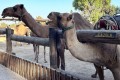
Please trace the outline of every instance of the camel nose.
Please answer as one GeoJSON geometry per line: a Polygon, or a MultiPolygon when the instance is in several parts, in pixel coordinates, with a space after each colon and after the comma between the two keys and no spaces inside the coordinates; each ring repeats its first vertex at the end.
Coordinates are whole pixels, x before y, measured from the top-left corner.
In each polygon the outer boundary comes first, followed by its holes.
{"type": "Polygon", "coordinates": [[[7,12],[7,8],[3,10],[2,15],[3,17],[6,12],[7,12]]]}
{"type": "Polygon", "coordinates": [[[51,17],[49,16],[48,14],[47,18],[51,17]]]}

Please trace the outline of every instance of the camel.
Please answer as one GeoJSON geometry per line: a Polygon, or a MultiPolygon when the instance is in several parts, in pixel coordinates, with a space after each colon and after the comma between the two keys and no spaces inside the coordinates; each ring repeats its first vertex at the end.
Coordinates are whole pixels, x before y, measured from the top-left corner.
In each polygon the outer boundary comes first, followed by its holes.
{"type": "MultiPolygon", "coordinates": [[[[79,13],[73,13],[74,17],[75,15],[74,20],[76,24],[76,28],[77,30],[82,29],[92,29],[93,27],[93,25],[88,22],[90,21],[88,21],[82,17],[79,13]]],[[[46,16],[50,19],[50,23],[53,22],[53,23],[57,23],[57,26],[55,27],[60,28],[59,26],[61,26],[59,23],[59,14],[61,13],[52,12],[48,14],[50,15],[46,16]]],[[[64,39],[61,39],[62,45],[65,46],[61,48],[68,49],[67,48],[66,44],[64,40],[64,39]]],[[[63,12],[64,18],[68,18],[66,17],[70,14],[68,13],[64,13],[63,12]]],[[[60,54],[60,56],[63,60],[64,59],[64,55],[62,54],[60,54]]],[[[60,53],[61,53],[59,49],[58,55],[60,53]]],[[[62,50],[63,50],[64,49],[62,49],[62,50]]],[[[58,59],[58,61],[59,61],[59,60],[58,59]]]]}
{"type": "MultiPolygon", "coordinates": [[[[14,32],[15,35],[24,36],[29,36],[29,31],[27,27],[22,24],[18,25],[15,26],[17,27],[13,28],[14,32]]],[[[15,45],[16,47],[17,43],[17,41],[15,45]]],[[[20,45],[22,45],[21,42],[20,45]]]]}
{"type": "MultiPolygon", "coordinates": [[[[74,19],[73,19],[76,25],[75,26],[76,30],[87,29],[92,29],[93,25],[92,27],[92,24],[91,24],[78,13],[72,13],[73,16],[74,14],[74,19]]],[[[101,80],[105,77],[104,76],[103,71],[101,65],[100,67],[96,65],[95,66],[95,67],[97,71],[101,80]]],[[[57,15],[54,14],[54,12],[51,12],[48,16],[48,18],[52,21],[56,20],[53,18],[57,15]]],[[[66,19],[67,19],[67,18],[69,14],[70,13],[63,13],[63,18],[66,19]]],[[[56,19],[58,23],[58,26],[56,27],[60,28],[61,25],[59,23],[60,19],[59,18],[59,14],[57,17],[58,19],[56,19]]],[[[64,42],[65,49],[67,49],[67,47],[65,41],[64,42]]],[[[95,74],[91,75],[95,78],[97,74],[97,73],[95,74]]]]}
{"type": "Polygon", "coordinates": [[[106,66],[111,71],[113,75],[115,80],[120,80],[120,57],[119,59],[120,49],[119,51],[120,46],[115,44],[99,43],[82,43],[78,41],[75,27],[74,20],[73,21],[74,16],[70,15],[66,18],[68,19],[64,19],[62,14],[58,17],[60,17],[60,23],[62,26],[61,25],[62,30],[64,30],[63,32],[66,43],[68,47],[68,49],[74,57],[82,61],[88,62],[96,64],[100,66],[106,66]],[[82,48],[83,49],[78,49],[78,48],[82,48]]]}
{"type": "MultiPolygon", "coordinates": [[[[37,23],[32,16],[28,13],[23,4],[18,4],[12,7],[5,8],[2,13],[3,18],[7,16],[11,17],[15,17],[18,18],[18,19],[23,21],[30,29],[37,37],[48,38],[49,34],[49,29],[52,25],[52,27],[56,26],[57,23],[51,23],[48,25],[44,25],[44,26],[40,24],[37,23]]],[[[60,60],[62,60],[64,61],[61,61],[61,64],[61,65],[65,66],[65,64],[63,63],[62,62],[66,62],[65,61],[62,59],[60,60]]],[[[65,51],[61,49],[63,48],[59,48],[59,47],[63,47],[61,46],[58,47],[58,50],[60,50],[61,52],[65,51]]]]}
{"type": "MultiPolygon", "coordinates": [[[[35,44],[33,44],[33,50],[35,54],[35,60],[38,64],[38,60],[39,56],[38,58],[39,54],[39,45],[35,44]]],[[[44,45],[44,62],[47,63],[47,61],[45,57],[46,52],[45,47],[44,45]]],[[[30,36],[33,37],[37,37],[37,35],[36,35],[32,32],[30,32],[30,36]]]]}
{"type": "MultiPolygon", "coordinates": [[[[8,16],[12,17],[16,17],[20,19],[18,20],[21,20],[26,23],[27,26],[33,31],[34,31],[37,36],[41,37],[41,36],[42,35],[43,38],[44,37],[45,37],[46,34],[48,34],[48,28],[44,27],[46,28],[43,29],[42,25],[38,25],[34,19],[32,17],[26,10],[23,5],[19,4],[21,5],[16,5],[12,7],[9,7],[3,10],[2,16],[4,17],[8,16]],[[43,35],[41,34],[43,34],[44,33],[45,34],[43,35]],[[40,29],[41,31],[39,31],[40,29]],[[42,31],[43,31],[45,31],[43,32],[42,31]],[[47,32],[45,33],[44,32],[47,32]]],[[[79,24],[75,26],[79,28],[81,29],[83,28],[84,29],[91,29],[92,28],[91,24],[87,23],[89,22],[84,19],[82,18],[84,17],[80,16],[77,14],[75,14],[79,16],[76,16],[76,19],[74,16],[75,19],[73,20],[76,20],[76,24],[79,24]],[[82,17],[80,19],[77,17],[82,17]],[[81,19],[83,20],[80,20],[81,19]],[[78,21],[80,22],[77,22],[78,21]]],[[[50,27],[52,25],[49,25],[46,27],[50,27]]],[[[58,22],[57,25],[59,25],[58,22]]],[[[53,24],[52,27],[53,26],[54,26],[53,24]]],[[[61,64],[63,64],[62,62],[61,64]]]]}

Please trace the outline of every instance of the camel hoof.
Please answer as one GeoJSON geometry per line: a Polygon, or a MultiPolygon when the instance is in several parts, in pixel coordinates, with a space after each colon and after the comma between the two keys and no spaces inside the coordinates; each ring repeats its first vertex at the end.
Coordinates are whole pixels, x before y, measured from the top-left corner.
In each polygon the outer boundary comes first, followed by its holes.
{"type": "Polygon", "coordinates": [[[47,61],[44,61],[44,63],[47,63],[47,61]]]}
{"type": "Polygon", "coordinates": [[[61,69],[64,70],[65,70],[65,66],[61,66],[61,69]]]}
{"type": "Polygon", "coordinates": [[[93,78],[97,78],[97,75],[94,74],[90,76],[93,78]]]}
{"type": "Polygon", "coordinates": [[[16,53],[12,52],[12,55],[16,55],[16,53]]]}

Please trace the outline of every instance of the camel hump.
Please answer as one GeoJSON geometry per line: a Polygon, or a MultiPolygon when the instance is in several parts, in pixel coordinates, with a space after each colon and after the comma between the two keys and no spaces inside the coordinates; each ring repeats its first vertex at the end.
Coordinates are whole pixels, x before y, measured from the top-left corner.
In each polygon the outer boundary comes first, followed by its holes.
{"type": "Polygon", "coordinates": [[[93,27],[93,26],[88,20],[83,17],[78,13],[76,12],[77,13],[72,13],[73,16],[74,14],[74,19],[76,26],[77,29],[92,29],[93,27]]]}
{"type": "Polygon", "coordinates": [[[22,24],[18,25],[14,28],[14,34],[23,36],[26,35],[26,34],[28,31],[27,27],[22,24]]]}

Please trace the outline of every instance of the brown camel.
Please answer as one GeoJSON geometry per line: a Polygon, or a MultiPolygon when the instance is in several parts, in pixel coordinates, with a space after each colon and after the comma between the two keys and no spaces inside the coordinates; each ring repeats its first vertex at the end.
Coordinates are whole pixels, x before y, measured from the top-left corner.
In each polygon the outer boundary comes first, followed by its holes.
{"type": "MultiPolygon", "coordinates": [[[[15,5],[17,6],[7,8],[5,9],[4,10],[2,14],[3,17],[9,16],[12,17],[18,17],[20,21],[22,18],[22,21],[27,22],[25,23],[29,26],[28,27],[30,26],[30,29],[33,29],[31,30],[36,31],[37,28],[37,32],[39,28],[40,29],[42,25],[39,26],[35,21],[31,16],[30,14],[26,12],[26,10],[23,5],[15,5]],[[34,29],[33,25],[34,27],[34,24],[36,28],[34,29]],[[33,21],[33,23],[31,23],[29,22],[33,21]],[[32,18],[32,20],[30,19],[32,18]]],[[[80,28],[82,27],[78,25],[86,26],[81,28],[83,28],[88,29],[87,27],[89,27],[91,30],[91,26],[92,27],[90,23],[89,23],[84,19],[82,19],[84,18],[77,14],[75,14],[79,16],[77,16],[76,16],[75,20],[77,21],[75,22],[79,24],[75,26],[79,27],[77,28],[80,28]],[[82,20],[79,20],[79,18],[77,17],[81,17],[82,20]],[[81,22],[77,22],[78,20],[81,22]]],[[[37,35],[40,36],[40,34],[36,32],[37,35]]],[[[41,30],[43,30],[42,28],[41,30]]],[[[63,62],[62,60],[61,62],[63,62]]]]}
{"type": "Polygon", "coordinates": [[[73,21],[74,16],[70,15],[66,18],[68,19],[64,19],[62,13],[60,16],[60,19],[61,17],[60,24],[64,25],[61,27],[64,31],[64,37],[68,47],[68,49],[74,57],[78,59],[83,61],[92,63],[96,64],[100,66],[105,66],[109,69],[110,69],[113,74],[115,80],[120,80],[120,59],[119,57],[120,53],[120,49],[119,51],[120,46],[115,44],[111,44],[99,43],[82,43],[78,41],[75,27],[74,20],[73,21]],[[78,49],[78,48],[82,48],[83,49],[78,49]]]}
{"type": "MultiPolygon", "coordinates": [[[[17,25],[14,29],[13,27],[14,33],[15,35],[24,36],[29,36],[29,29],[25,26],[23,24],[19,24],[21,25],[17,25]]],[[[14,44],[17,45],[17,44],[18,43],[14,44]]],[[[22,45],[21,42],[20,45],[22,45]]]]}
{"type": "MultiPolygon", "coordinates": [[[[39,37],[46,38],[48,38],[49,34],[49,29],[52,25],[52,27],[56,26],[56,23],[51,24],[47,25],[44,25],[44,26],[40,24],[37,23],[32,16],[28,13],[26,9],[25,9],[23,4],[19,4],[12,7],[9,7],[4,9],[2,14],[3,18],[6,17],[6,16],[19,18],[19,20],[22,20],[30,29],[33,33],[39,37]]],[[[61,61],[61,66],[63,64],[64,67],[66,65],[63,63],[62,62],[65,62],[62,58],[61,60],[62,60],[64,61],[61,61]]],[[[57,47],[60,49],[57,50],[64,51],[64,50],[65,49],[61,50],[63,48],[59,48],[61,46],[57,47]]]]}
{"type": "MultiPolygon", "coordinates": [[[[38,64],[39,54],[39,45],[35,44],[33,44],[33,50],[35,54],[35,60],[38,64]]],[[[44,45],[44,60],[45,64],[47,61],[45,57],[46,52],[45,47],[44,45]]],[[[30,34],[31,37],[37,37],[37,35],[32,32],[30,34]]]]}
{"type": "MultiPolygon", "coordinates": [[[[72,13],[72,15],[76,16],[74,17],[74,21],[76,25],[75,26],[76,30],[85,29],[92,29],[93,26],[85,19],[78,13],[72,13]]],[[[104,78],[103,74],[102,70],[103,72],[102,67],[100,67],[96,65],[95,66],[95,67],[98,73],[101,80],[104,78]]],[[[48,17],[51,21],[55,20],[54,17],[57,16],[53,13],[55,12],[51,12],[48,16],[48,17]]],[[[59,23],[60,22],[59,15],[55,18],[59,18],[57,19],[56,19],[58,23],[58,25],[57,27],[61,28],[60,27],[61,25],[59,23]]],[[[67,18],[69,15],[69,13],[63,13],[63,18],[66,19],[67,19],[67,18]]],[[[96,74],[93,74],[95,75],[91,75],[94,77],[96,77],[96,74]]],[[[66,46],[65,41],[64,42],[65,45],[63,46],[66,46]]]]}
{"type": "MultiPolygon", "coordinates": [[[[74,18],[75,23],[78,24],[76,25],[76,28],[78,31],[79,29],[92,29],[93,28],[93,25],[88,22],[86,19],[83,18],[79,13],[73,13],[74,16],[76,16],[74,18]]],[[[49,15],[47,16],[50,19],[50,24],[52,21],[53,23],[57,23],[57,26],[56,26],[57,28],[61,28],[59,26],[62,26],[59,24],[59,21],[60,19],[59,19],[59,15],[56,12],[51,12],[51,13],[49,13],[49,15]]],[[[62,42],[62,44],[64,47],[61,48],[64,48],[62,50],[64,49],[67,48],[66,44],[65,44],[65,40],[63,39],[60,40],[62,42]]],[[[60,55],[60,58],[64,59],[64,55],[63,54],[60,54],[61,53],[59,49],[58,53],[60,55]]],[[[68,15],[69,15],[69,13],[63,13],[64,16],[64,18],[67,18],[68,15]]],[[[59,14],[61,14],[59,13],[59,14]]],[[[59,60],[58,60],[59,61],[59,60]]],[[[58,62],[59,63],[59,62],[58,62]]],[[[59,65],[59,64],[58,65],[59,65]]]]}

